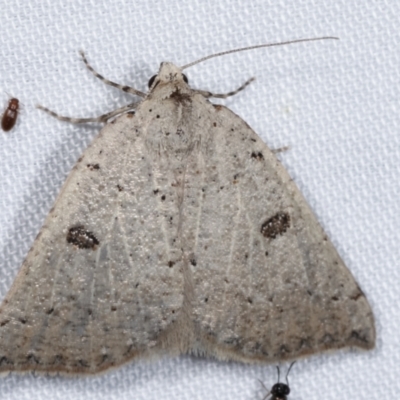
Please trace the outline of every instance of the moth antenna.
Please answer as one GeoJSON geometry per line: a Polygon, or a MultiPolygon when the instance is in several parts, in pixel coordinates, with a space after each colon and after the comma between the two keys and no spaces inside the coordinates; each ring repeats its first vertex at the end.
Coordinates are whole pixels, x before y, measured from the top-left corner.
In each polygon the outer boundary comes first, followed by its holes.
{"type": "Polygon", "coordinates": [[[181,70],[185,69],[215,57],[217,57],[233,53],[267,47],[279,46],[283,45],[299,43],[306,42],[324,40],[339,40],[339,37],[335,37],[325,36],[327,37],[308,38],[282,42],[264,44],[251,46],[235,49],[214,54],[209,55],[192,62],[181,67],[181,70]]]}

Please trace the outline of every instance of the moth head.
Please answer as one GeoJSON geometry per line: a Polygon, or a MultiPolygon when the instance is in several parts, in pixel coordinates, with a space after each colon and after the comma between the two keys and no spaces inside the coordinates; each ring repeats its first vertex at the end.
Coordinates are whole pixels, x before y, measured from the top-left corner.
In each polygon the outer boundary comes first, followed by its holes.
{"type": "Polygon", "coordinates": [[[159,70],[157,75],[152,76],[148,82],[149,90],[152,91],[159,85],[172,85],[176,87],[187,88],[188,84],[188,79],[186,75],[182,73],[180,68],[169,62],[161,62],[159,70]]]}

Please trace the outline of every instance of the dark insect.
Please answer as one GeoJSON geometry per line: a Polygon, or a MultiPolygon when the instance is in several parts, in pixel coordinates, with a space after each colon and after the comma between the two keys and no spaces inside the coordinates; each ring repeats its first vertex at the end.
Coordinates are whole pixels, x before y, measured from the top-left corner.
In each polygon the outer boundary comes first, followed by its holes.
{"type": "MultiPolygon", "coordinates": [[[[289,383],[288,380],[288,376],[291,369],[295,362],[296,361],[292,362],[287,372],[285,380],[286,380],[286,385],[285,383],[281,383],[279,382],[280,378],[280,370],[278,366],[276,367],[278,372],[278,382],[273,385],[271,389],[265,396],[263,400],[267,399],[267,397],[271,395],[270,400],[287,400],[287,396],[289,395],[290,391],[289,383]]],[[[268,390],[262,382],[260,380],[260,382],[265,389],[268,390]]]]}
{"type": "Polygon", "coordinates": [[[3,131],[7,132],[11,130],[14,126],[16,122],[18,116],[19,104],[19,100],[16,98],[11,98],[6,109],[3,114],[1,122],[1,126],[3,130],[3,131]]]}

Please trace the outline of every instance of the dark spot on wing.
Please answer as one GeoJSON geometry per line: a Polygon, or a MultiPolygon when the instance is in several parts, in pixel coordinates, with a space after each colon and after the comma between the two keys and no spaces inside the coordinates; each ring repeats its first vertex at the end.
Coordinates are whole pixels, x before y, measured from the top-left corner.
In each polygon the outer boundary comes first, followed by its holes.
{"type": "Polygon", "coordinates": [[[285,212],[279,212],[270,218],[261,225],[261,232],[265,238],[275,239],[279,235],[283,234],[290,226],[290,215],[285,212]]]}
{"type": "Polygon", "coordinates": [[[251,157],[260,161],[260,160],[264,159],[263,154],[260,152],[252,152],[251,155],[251,157]]]}
{"type": "Polygon", "coordinates": [[[356,301],[361,297],[363,296],[363,292],[358,287],[358,290],[352,295],[349,297],[353,300],[356,301]]]}
{"type": "Polygon", "coordinates": [[[65,365],[65,361],[63,356],[59,354],[54,357],[54,361],[51,363],[54,365],[65,365]]]}
{"type": "Polygon", "coordinates": [[[357,342],[361,342],[367,345],[369,346],[364,346],[362,347],[371,348],[371,343],[369,337],[368,332],[359,331],[353,330],[351,333],[350,337],[356,341],[357,342]]]}
{"type": "Polygon", "coordinates": [[[82,249],[95,249],[99,242],[92,232],[86,230],[84,226],[80,225],[69,229],[66,239],[68,243],[72,244],[82,249]]]}
{"type": "Polygon", "coordinates": [[[99,164],[87,164],[87,166],[89,169],[93,171],[94,170],[99,170],[100,168],[99,164]]]}
{"type": "Polygon", "coordinates": [[[101,362],[98,364],[100,365],[105,362],[108,358],[109,356],[107,354],[103,354],[102,357],[101,362]]]}
{"type": "Polygon", "coordinates": [[[27,357],[27,361],[33,364],[38,364],[40,363],[38,358],[34,355],[33,354],[29,354],[27,357]]]}
{"type": "Polygon", "coordinates": [[[285,345],[281,345],[279,351],[279,352],[282,357],[286,355],[291,353],[290,349],[285,345]]]}
{"type": "Polygon", "coordinates": [[[5,364],[8,365],[12,365],[15,363],[7,358],[8,357],[2,356],[0,359],[0,366],[5,364]]]}
{"type": "Polygon", "coordinates": [[[331,344],[335,342],[335,341],[331,334],[325,334],[321,340],[321,343],[327,344],[331,344]]]}
{"type": "Polygon", "coordinates": [[[78,363],[79,365],[83,367],[87,368],[89,367],[89,363],[86,360],[80,359],[79,358],[78,363]]]}
{"type": "Polygon", "coordinates": [[[177,103],[188,105],[192,100],[189,94],[183,93],[178,90],[177,90],[171,94],[170,98],[176,102],[177,103]]]}

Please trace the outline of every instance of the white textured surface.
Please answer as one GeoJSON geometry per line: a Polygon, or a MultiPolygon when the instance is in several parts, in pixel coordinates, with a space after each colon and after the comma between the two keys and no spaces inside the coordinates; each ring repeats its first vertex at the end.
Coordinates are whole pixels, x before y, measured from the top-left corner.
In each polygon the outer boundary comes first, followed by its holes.
{"type": "MultiPolygon", "coordinates": [[[[378,398],[393,398],[399,391],[400,348],[398,339],[400,286],[399,271],[400,182],[397,176],[400,166],[399,72],[400,68],[398,18],[400,6],[370,1],[359,6],[345,1],[289,1],[217,2],[163,2],[148,0],[110,2],[6,2],[2,5],[0,83],[4,105],[8,98],[5,91],[21,100],[23,109],[18,125],[8,134],[0,133],[0,296],[6,294],[63,181],[74,163],[99,128],[69,125],[53,119],[33,108],[37,102],[70,116],[90,116],[100,114],[128,102],[131,98],[101,84],[83,67],[77,51],[84,48],[90,61],[105,77],[146,90],[148,78],[157,71],[159,62],[165,60],[183,64],[213,52],[259,43],[325,35],[340,36],[340,42],[317,42],[248,52],[211,60],[187,71],[192,86],[217,92],[232,90],[252,75],[258,78],[248,89],[223,103],[243,117],[272,147],[291,146],[281,157],[370,301],[377,319],[377,349],[367,353],[345,352],[312,357],[296,364],[291,374],[291,399],[378,398]]],[[[13,375],[0,380],[0,398],[5,399],[217,399],[255,399],[264,397],[257,378],[263,379],[268,387],[277,379],[274,366],[258,367],[182,357],[132,364],[94,378],[73,378],[21,376],[13,375]]]]}

